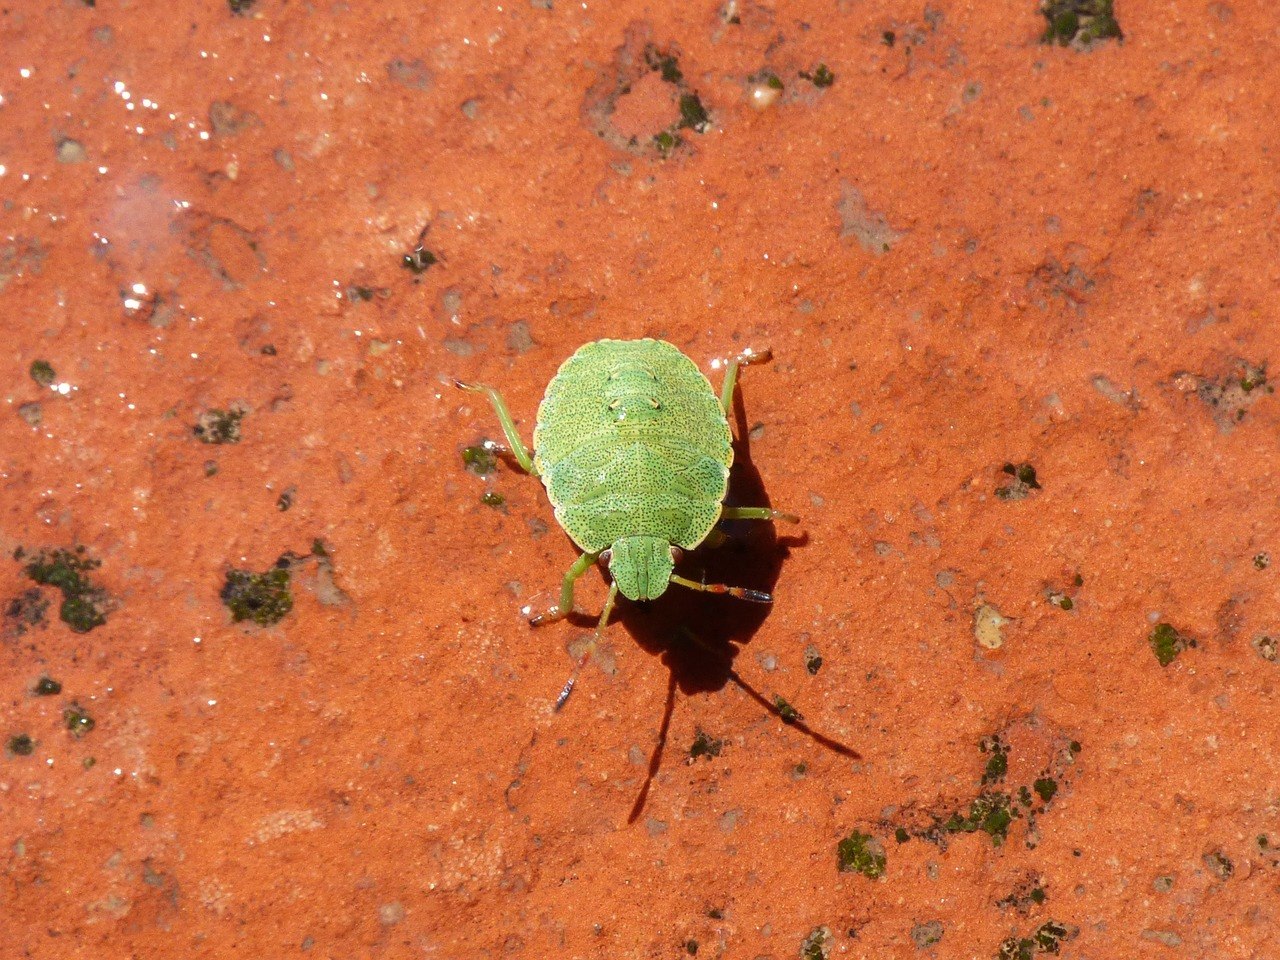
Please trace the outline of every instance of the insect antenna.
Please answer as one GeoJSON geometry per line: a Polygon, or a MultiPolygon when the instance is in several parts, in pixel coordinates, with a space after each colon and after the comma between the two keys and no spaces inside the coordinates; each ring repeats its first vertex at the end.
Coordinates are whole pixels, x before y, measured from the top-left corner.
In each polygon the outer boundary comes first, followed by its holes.
{"type": "Polygon", "coordinates": [[[736,598],[759,603],[773,603],[772,595],[766,592],[749,588],[730,586],[723,584],[712,584],[694,581],[684,578],[673,573],[669,578],[671,582],[696,591],[720,594],[727,594],[736,598]]]}
{"type": "Polygon", "coordinates": [[[603,632],[614,606],[618,590],[617,583],[612,583],[594,634],[578,659],[569,678],[564,685],[554,704],[553,712],[559,712],[568,700],[574,688],[581,670],[594,654],[603,636],[603,632]]]}

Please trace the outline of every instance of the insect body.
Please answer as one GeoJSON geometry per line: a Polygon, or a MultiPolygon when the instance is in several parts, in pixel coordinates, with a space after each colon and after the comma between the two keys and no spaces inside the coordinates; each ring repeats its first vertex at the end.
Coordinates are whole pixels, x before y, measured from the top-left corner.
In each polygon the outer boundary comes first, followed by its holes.
{"type": "MultiPolygon", "coordinates": [[[[693,362],[668,342],[645,339],[633,341],[603,340],[585,344],[564,362],[548,387],[538,412],[534,436],[535,456],[529,457],[501,396],[494,387],[457,383],[462,388],[486,393],[496,410],[512,453],[523,468],[544,481],[558,521],[583,552],[564,577],[559,604],[530,621],[536,624],[563,618],[573,610],[574,582],[596,560],[606,561],[613,581],[593,641],[579,662],[579,668],[597,644],[619,591],[633,601],[661,597],[670,583],[759,602],[772,602],[769,594],[752,589],[691,581],[673,572],[681,551],[698,547],[722,519],[797,519],[768,508],[725,507],[723,503],[733,460],[732,437],[728,422],[739,366],[768,359],[768,353],[746,352],[728,364],[720,398],[693,362]]],[[[558,710],[573,688],[572,676],[557,702],[558,710]]]]}

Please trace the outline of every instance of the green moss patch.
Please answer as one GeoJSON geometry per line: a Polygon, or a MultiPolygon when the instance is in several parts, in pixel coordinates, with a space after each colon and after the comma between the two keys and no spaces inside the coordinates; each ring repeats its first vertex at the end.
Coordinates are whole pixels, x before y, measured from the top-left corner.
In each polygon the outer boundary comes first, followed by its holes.
{"type": "Polygon", "coordinates": [[[837,859],[840,872],[856,872],[874,880],[884,875],[887,859],[882,844],[871,835],[854,829],[849,836],[839,842],[837,846],[837,859]]]}
{"type": "Polygon", "coordinates": [[[228,410],[210,409],[200,414],[193,428],[193,433],[201,443],[220,445],[239,443],[242,437],[241,422],[247,413],[244,409],[234,406],[228,410]]]}
{"type": "Polygon", "coordinates": [[[719,756],[724,746],[724,741],[713,737],[699,729],[688,752],[690,760],[695,760],[701,758],[708,759],[719,756]]]}
{"type": "Polygon", "coordinates": [[[263,573],[235,569],[229,570],[220,594],[221,600],[231,613],[234,622],[251,621],[264,627],[278,623],[292,609],[291,576],[288,561],[284,559],[284,565],[279,564],[263,573]]]}
{"type": "Polygon", "coordinates": [[[29,374],[34,382],[43,387],[51,386],[54,382],[56,378],[56,372],[50,363],[45,360],[39,359],[32,362],[29,369],[29,374]]]}
{"type": "Polygon", "coordinates": [[[825,63],[820,63],[812,72],[802,71],[799,74],[800,77],[812,83],[815,88],[824,89],[832,86],[835,80],[835,76],[825,63]]]}
{"type": "Polygon", "coordinates": [[[96,724],[92,716],[81,706],[73,703],[63,710],[63,719],[65,728],[77,739],[81,738],[93,730],[96,724]]]}
{"type": "MultiPolygon", "coordinates": [[[[60,609],[60,618],[76,632],[85,633],[106,622],[106,614],[110,607],[110,599],[106,591],[92,582],[88,574],[100,566],[100,561],[87,556],[83,545],[72,549],[58,549],[41,551],[25,561],[24,570],[27,577],[39,585],[54,587],[62,592],[63,600],[60,609]]],[[[14,556],[21,561],[25,555],[20,549],[14,556]]]]}
{"type": "Polygon", "coordinates": [[[1168,667],[1186,648],[1195,646],[1195,641],[1187,637],[1168,623],[1160,622],[1151,632],[1148,637],[1149,644],[1157,660],[1162,667],[1168,667]]]}
{"type": "Polygon", "coordinates": [[[1112,0],[1042,0],[1040,10],[1047,22],[1046,28],[1041,37],[1041,43],[1075,47],[1079,49],[1088,49],[1092,44],[1109,39],[1123,40],[1123,35],[1120,26],[1114,16],[1112,0]]]}
{"type": "Polygon", "coordinates": [[[800,960],[826,960],[830,955],[834,940],[830,928],[823,925],[812,930],[802,943],[800,949],[800,960]]]}
{"type": "Polygon", "coordinates": [[[1038,481],[1035,467],[1028,463],[1015,464],[1011,462],[1005,464],[1002,468],[1002,472],[1007,476],[1012,477],[1012,481],[996,488],[994,493],[997,498],[1007,501],[1013,501],[1025,499],[1030,495],[1031,491],[1041,489],[1041,485],[1038,481]]]}
{"type": "Polygon", "coordinates": [[[781,696],[775,695],[773,700],[774,706],[780,719],[787,724],[794,724],[802,719],[801,715],[797,709],[781,696]]]}
{"type": "Polygon", "coordinates": [[[996,960],[1032,960],[1039,955],[1046,954],[1056,955],[1060,953],[1062,944],[1078,935],[1079,927],[1050,920],[1041,925],[1027,937],[1011,937],[1002,942],[996,954],[996,960]]]}
{"type": "Polygon", "coordinates": [[[466,470],[479,476],[484,476],[494,471],[497,466],[497,458],[491,445],[487,442],[463,448],[461,454],[462,462],[466,470]]]}

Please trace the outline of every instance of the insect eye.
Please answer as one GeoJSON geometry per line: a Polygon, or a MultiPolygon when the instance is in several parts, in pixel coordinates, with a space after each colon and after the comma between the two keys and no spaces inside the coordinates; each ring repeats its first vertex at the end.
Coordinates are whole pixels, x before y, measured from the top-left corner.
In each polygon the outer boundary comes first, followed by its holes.
{"type": "Polygon", "coordinates": [[[612,553],[612,549],[606,549],[598,556],[598,562],[607,566],[611,562],[612,553]]]}
{"type": "Polygon", "coordinates": [[[670,552],[673,562],[679,562],[683,556],[683,551],[678,547],[673,544],[670,548],[670,552]]]}

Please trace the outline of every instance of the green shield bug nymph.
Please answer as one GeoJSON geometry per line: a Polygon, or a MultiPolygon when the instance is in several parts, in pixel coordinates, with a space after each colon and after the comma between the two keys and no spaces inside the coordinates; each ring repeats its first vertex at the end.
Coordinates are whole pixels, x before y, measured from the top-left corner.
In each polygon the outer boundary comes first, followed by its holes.
{"type": "Polygon", "coordinates": [[[691,581],[673,572],[681,551],[701,545],[721,519],[798,520],[766,507],[730,507],[723,504],[734,454],[729,419],[739,367],[768,360],[770,353],[745,351],[727,364],[720,397],[692,360],[666,341],[644,340],[600,340],[583,345],[559,367],[538,409],[531,457],[498,390],[490,386],[455,381],[460,388],[485,393],[493,404],[513,456],[524,470],[543,480],[557,520],[583,553],[564,576],[559,603],[530,620],[534,625],[564,618],[572,612],[575,581],[597,560],[607,563],[612,581],[595,633],[556,702],[557,711],[570,695],[579,670],[598,644],[618,593],[637,601],[656,599],[672,584],[768,604],[773,598],[760,590],[691,581]]]}

